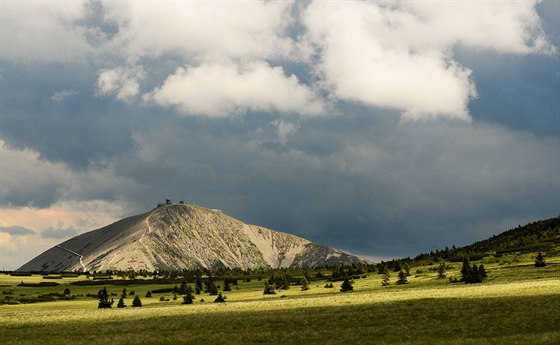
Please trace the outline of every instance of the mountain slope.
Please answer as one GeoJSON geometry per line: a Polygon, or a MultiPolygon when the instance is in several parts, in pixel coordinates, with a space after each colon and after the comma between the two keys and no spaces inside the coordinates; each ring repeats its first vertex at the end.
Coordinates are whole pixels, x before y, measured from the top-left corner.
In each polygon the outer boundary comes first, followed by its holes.
{"type": "Polygon", "coordinates": [[[109,269],[126,270],[130,269],[141,270],[169,269],[174,270],[203,268],[214,269],[225,267],[246,269],[251,268],[308,267],[349,264],[361,262],[359,258],[327,247],[318,245],[299,237],[244,223],[216,211],[192,205],[173,204],[159,207],[147,213],[127,218],[102,228],[72,238],[46,251],[21,267],[18,271],[44,271],[105,270],[109,269]]]}
{"type": "Polygon", "coordinates": [[[440,250],[429,253],[423,253],[414,258],[417,260],[434,260],[443,259],[453,261],[461,261],[466,255],[472,259],[478,259],[490,255],[500,255],[514,252],[529,253],[539,251],[547,253],[560,252],[560,217],[556,217],[548,219],[536,221],[523,226],[508,230],[485,240],[479,241],[464,247],[440,250]]]}

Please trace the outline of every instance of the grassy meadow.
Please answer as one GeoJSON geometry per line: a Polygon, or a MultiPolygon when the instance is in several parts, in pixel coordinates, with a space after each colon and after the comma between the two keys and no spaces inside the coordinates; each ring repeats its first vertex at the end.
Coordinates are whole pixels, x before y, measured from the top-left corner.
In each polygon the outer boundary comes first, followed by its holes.
{"type": "MultiPolygon", "coordinates": [[[[310,281],[308,292],[295,285],[274,295],[263,295],[264,280],[241,281],[227,293],[227,303],[212,303],[215,297],[204,293],[195,296],[194,305],[181,305],[181,295],[174,301],[172,293],[153,294],[151,298],[144,297],[147,291],[172,286],[147,284],[126,286],[127,291],[133,290],[142,298],[143,308],[131,308],[132,296],[125,298],[126,308],[116,308],[117,295],[112,309],[97,309],[97,299],[79,295],[94,294],[104,286],[83,286],[69,285],[71,281],[84,280],[84,276],[54,280],[62,285],[54,287],[18,287],[19,282],[36,283],[49,280],[37,275],[21,277],[0,274],[0,299],[10,296],[11,304],[0,305],[0,344],[273,344],[514,344],[560,344],[560,257],[547,258],[548,267],[536,268],[533,264],[534,255],[511,255],[498,258],[483,259],[489,278],[480,284],[450,283],[448,279],[438,279],[431,266],[411,267],[408,285],[395,285],[396,273],[391,272],[391,286],[381,287],[381,275],[369,272],[366,278],[356,279],[353,292],[339,292],[340,281],[331,289],[324,288],[325,281],[310,281]],[[62,292],[67,286],[76,299],[47,302],[15,304],[21,298],[62,292]],[[161,296],[170,301],[160,301],[161,296]]],[[[446,275],[460,278],[461,263],[451,263],[446,275]]],[[[108,292],[120,294],[123,287],[107,283],[108,292]]]]}

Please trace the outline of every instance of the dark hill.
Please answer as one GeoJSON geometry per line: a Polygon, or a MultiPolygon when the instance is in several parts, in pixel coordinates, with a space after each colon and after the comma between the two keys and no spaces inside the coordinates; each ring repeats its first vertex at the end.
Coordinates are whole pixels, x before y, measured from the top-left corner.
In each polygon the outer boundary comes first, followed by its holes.
{"type": "Polygon", "coordinates": [[[414,260],[435,260],[442,259],[452,261],[461,261],[466,255],[475,260],[485,256],[492,255],[499,256],[503,254],[516,252],[523,253],[529,253],[539,251],[550,253],[559,251],[560,247],[560,217],[557,217],[548,219],[536,221],[532,223],[512,229],[486,239],[464,247],[440,250],[434,252],[419,254],[414,260]]]}

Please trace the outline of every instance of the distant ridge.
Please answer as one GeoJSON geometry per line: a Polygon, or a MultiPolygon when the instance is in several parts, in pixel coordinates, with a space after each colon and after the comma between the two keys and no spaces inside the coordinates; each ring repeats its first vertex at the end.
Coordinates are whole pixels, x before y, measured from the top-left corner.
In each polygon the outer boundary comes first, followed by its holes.
{"type": "Polygon", "coordinates": [[[454,261],[461,261],[463,257],[468,256],[472,259],[476,259],[490,255],[498,255],[515,252],[528,253],[540,251],[549,253],[560,251],[560,217],[553,218],[536,221],[528,224],[511,229],[489,238],[460,248],[448,248],[429,253],[424,253],[417,256],[415,260],[434,259],[442,259],[454,261]]]}
{"type": "Polygon", "coordinates": [[[223,214],[220,210],[214,210],[188,204],[160,204],[158,207],[146,213],[126,218],[105,227],[76,236],[51,248],[20,267],[17,271],[80,271],[123,270],[163,270],[238,268],[244,269],[294,267],[312,267],[346,265],[362,262],[358,257],[324,246],[313,243],[300,237],[247,224],[223,214]]]}

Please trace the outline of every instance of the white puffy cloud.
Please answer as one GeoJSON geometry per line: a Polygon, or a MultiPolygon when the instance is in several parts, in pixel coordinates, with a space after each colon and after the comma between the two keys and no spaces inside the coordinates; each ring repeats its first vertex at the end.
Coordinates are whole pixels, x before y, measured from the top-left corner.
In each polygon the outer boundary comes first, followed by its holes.
{"type": "Polygon", "coordinates": [[[91,47],[88,43],[86,35],[95,34],[95,30],[86,28],[78,25],[77,21],[83,19],[87,12],[87,1],[1,1],[0,24],[2,28],[2,48],[0,52],[0,56],[4,59],[20,62],[80,62],[86,53],[91,52],[91,47]]]}
{"type": "Polygon", "coordinates": [[[265,58],[273,56],[286,56],[291,52],[292,40],[284,35],[285,28],[293,21],[289,13],[291,6],[291,1],[268,2],[263,1],[227,2],[127,2],[104,1],[105,20],[118,24],[119,31],[113,39],[113,47],[129,58],[144,56],[158,57],[167,53],[178,53],[190,60],[253,59],[265,58]]]}
{"type": "Polygon", "coordinates": [[[326,88],[339,99],[361,102],[366,105],[401,110],[404,119],[432,118],[442,116],[469,121],[468,101],[477,95],[474,84],[470,78],[471,71],[453,60],[452,49],[454,45],[460,44],[477,49],[487,49],[502,53],[549,53],[552,49],[543,33],[534,7],[536,2],[469,2],[465,3],[447,2],[396,2],[357,2],[314,2],[304,11],[303,20],[306,30],[305,41],[315,49],[318,62],[316,69],[326,88]]]}
{"type": "Polygon", "coordinates": [[[127,102],[132,100],[140,92],[140,83],[146,76],[144,69],[140,66],[132,66],[130,67],[120,67],[112,69],[106,69],[102,70],[98,73],[97,86],[97,95],[103,96],[110,95],[115,95],[117,99],[127,102]]]}
{"type": "Polygon", "coordinates": [[[204,115],[212,117],[224,117],[250,111],[276,111],[284,113],[298,113],[306,115],[314,115],[320,113],[323,109],[322,103],[309,88],[299,83],[295,75],[286,76],[282,67],[272,67],[265,63],[255,62],[239,66],[232,63],[228,64],[206,63],[196,67],[178,68],[175,73],[167,78],[161,87],[144,96],[144,101],[153,102],[165,106],[176,106],[182,113],[204,115]]]}

